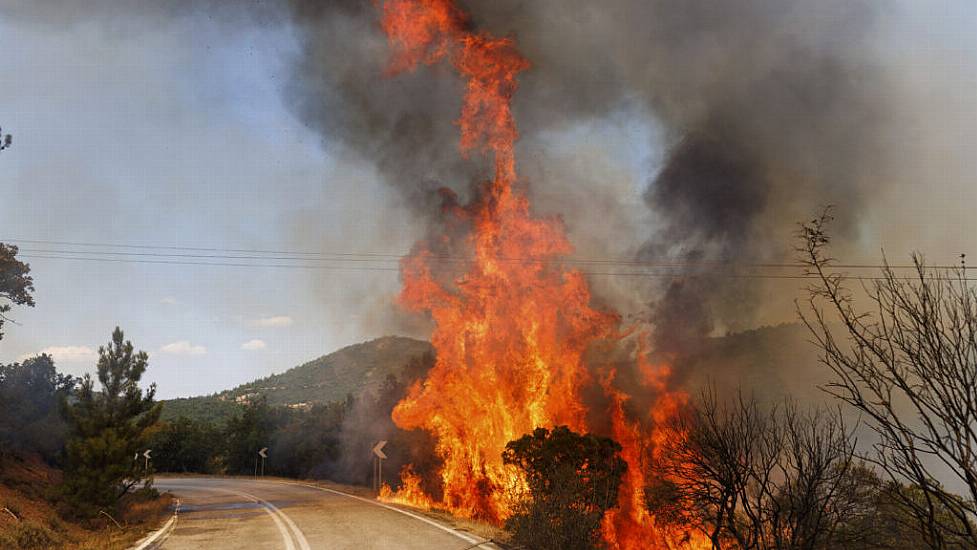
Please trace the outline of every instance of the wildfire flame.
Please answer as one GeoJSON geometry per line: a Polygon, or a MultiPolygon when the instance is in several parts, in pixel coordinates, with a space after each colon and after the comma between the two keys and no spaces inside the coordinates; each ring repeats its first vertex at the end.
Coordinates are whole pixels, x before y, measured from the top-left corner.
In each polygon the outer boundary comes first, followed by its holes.
{"type": "MultiPolygon", "coordinates": [[[[463,273],[447,281],[434,267],[438,241],[420,243],[402,263],[403,289],[399,300],[409,309],[429,313],[436,324],[431,339],[437,353],[435,364],[423,382],[415,385],[393,411],[394,423],[405,429],[423,428],[436,436],[444,495],[439,503],[423,492],[418,475],[405,468],[399,492],[384,488],[380,498],[428,507],[438,505],[460,516],[482,518],[500,524],[510,513],[504,491],[524,484],[516,471],[502,464],[501,453],[507,443],[541,426],[566,425],[577,432],[586,432],[588,412],[580,391],[594,382],[583,355],[595,342],[623,338],[618,314],[594,308],[585,276],[560,261],[573,251],[560,218],[533,217],[527,197],[513,187],[517,177],[513,147],[518,135],[511,107],[519,73],[530,67],[511,40],[473,31],[465,14],[450,0],[388,0],[382,3],[382,26],[393,50],[391,73],[448,60],[467,84],[459,123],[461,154],[486,153],[494,160],[494,176],[469,204],[450,209],[456,225],[467,228],[462,239],[473,260],[463,273]]],[[[611,402],[612,436],[621,443],[629,469],[620,491],[618,506],[605,517],[603,532],[609,545],[620,548],[673,548],[671,534],[659,528],[643,505],[645,460],[664,433],[645,430],[623,412],[629,396],[614,387],[614,371],[608,371],[599,382],[611,402]]],[[[667,390],[667,367],[646,367],[647,389],[660,396],[649,416],[663,416],[679,405],[682,397],[667,390]]],[[[458,238],[445,232],[440,242],[458,238]]]]}

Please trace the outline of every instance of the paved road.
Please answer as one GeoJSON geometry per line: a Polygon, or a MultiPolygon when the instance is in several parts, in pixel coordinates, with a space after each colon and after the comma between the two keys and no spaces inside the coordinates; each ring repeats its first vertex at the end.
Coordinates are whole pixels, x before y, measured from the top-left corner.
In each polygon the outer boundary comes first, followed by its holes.
{"type": "MultiPolygon", "coordinates": [[[[463,549],[483,540],[471,534],[457,531],[417,514],[382,505],[371,500],[298,484],[230,478],[175,478],[157,477],[155,484],[160,490],[172,492],[180,501],[178,516],[170,533],[151,547],[169,550],[226,549],[236,548],[300,550],[323,549],[405,549],[463,549]]],[[[479,548],[495,548],[487,543],[479,548]]]]}

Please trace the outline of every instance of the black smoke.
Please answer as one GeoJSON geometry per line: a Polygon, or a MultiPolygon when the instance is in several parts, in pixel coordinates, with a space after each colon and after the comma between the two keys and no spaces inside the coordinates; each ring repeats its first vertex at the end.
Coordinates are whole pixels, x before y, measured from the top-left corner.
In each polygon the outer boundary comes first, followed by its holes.
{"type": "MultiPolygon", "coordinates": [[[[663,349],[679,352],[718,327],[747,327],[762,296],[761,286],[751,279],[729,277],[728,265],[789,260],[791,227],[823,203],[842,204],[851,221],[892,170],[883,149],[889,103],[886,77],[863,49],[882,8],[868,1],[752,0],[717,2],[706,0],[610,0],[598,3],[573,0],[462,2],[475,27],[500,36],[512,36],[533,66],[522,78],[515,105],[522,138],[520,156],[547,165],[536,148],[547,133],[578,121],[599,119],[628,106],[637,106],[663,127],[667,157],[648,182],[643,198],[656,223],[640,233],[614,236],[633,243],[635,259],[652,262],[680,261],[692,266],[673,272],[678,278],[644,286],[650,318],[661,328],[658,340],[663,349]]],[[[376,163],[385,179],[425,216],[436,207],[435,189],[448,186],[465,195],[486,173],[487,162],[461,157],[457,145],[461,85],[448,66],[434,66],[389,78],[384,75],[388,49],[379,28],[379,13],[371,1],[291,2],[295,22],[302,31],[304,50],[294,74],[289,101],[301,118],[331,141],[340,138],[353,154],[376,163]]],[[[535,187],[570,186],[577,182],[531,181],[535,187]]],[[[571,229],[576,218],[573,205],[563,215],[571,229]]],[[[590,199],[574,206],[584,210],[602,202],[590,199]]],[[[841,239],[851,236],[852,224],[841,226],[841,239]]],[[[591,190],[596,195],[606,192],[596,181],[591,190]]]]}
{"type": "MultiPolygon", "coordinates": [[[[664,279],[615,281],[597,286],[620,307],[622,301],[645,304],[646,316],[659,327],[659,346],[680,352],[707,333],[749,327],[773,294],[762,280],[729,277],[742,271],[736,265],[790,261],[792,227],[825,204],[838,204],[837,243],[856,242],[859,223],[873,199],[893,182],[905,182],[916,174],[913,129],[897,121],[901,113],[922,109],[907,103],[892,73],[895,55],[879,50],[879,28],[899,17],[897,6],[864,0],[532,0],[460,1],[474,27],[499,36],[512,36],[533,67],[522,75],[514,106],[521,135],[518,156],[539,209],[556,203],[573,235],[596,235],[581,250],[598,256],[609,241],[642,262],[681,262],[687,267],[670,269],[664,279]],[[661,128],[660,142],[653,143],[643,201],[653,221],[644,225],[613,223],[622,218],[618,187],[608,186],[598,167],[588,174],[573,173],[545,148],[551,136],[577,124],[608,124],[620,114],[661,128]],[[660,164],[651,161],[662,148],[667,153],[660,164]]],[[[90,16],[160,18],[202,14],[239,24],[286,25],[295,30],[301,48],[292,65],[285,101],[334,154],[372,165],[424,225],[438,220],[442,188],[450,188],[463,202],[490,173],[490,164],[480,157],[464,158],[459,152],[457,124],[463,84],[444,63],[397,75],[388,75],[389,48],[379,26],[378,2],[370,0],[172,0],[148,4],[124,4],[103,0],[80,6],[61,0],[27,3],[1,3],[5,15],[65,24],[90,16]]]]}

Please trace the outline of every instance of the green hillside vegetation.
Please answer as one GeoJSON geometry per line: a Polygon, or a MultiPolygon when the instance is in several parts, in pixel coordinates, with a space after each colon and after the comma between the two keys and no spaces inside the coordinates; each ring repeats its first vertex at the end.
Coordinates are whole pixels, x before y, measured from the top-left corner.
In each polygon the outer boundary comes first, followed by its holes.
{"type": "MultiPolygon", "coordinates": [[[[358,397],[367,392],[375,394],[388,375],[399,376],[410,360],[434,351],[428,342],[405,337],[388,336],[349,346],[286,371],[215,394],[164,401],[163,419],[170,421],[180,417],[220,424],[241,411],[244,405],[263,396],[269,405],[306,409],[315,405],[344,401],[349,394],[358,397]]],[[[827,396],[816,387],[827,381],[828,373],[818,363],[816,349],[809,342],[809,333],[803,325],[793,323],[761,328],[708,339],[675,368],[678,384],[693,390],[710,382],[719,387],[743,387],[756,393],[758,397],[776,400],[788,393],[808,403],[823,401],[827,396]]]]}
{"type": "Polygon", "coordinates": [[[223,423],[242,409],[244,405],[261,397],[271,406],[283,406],[304,410],[318,404],[325,404],[342,401],[350,394],[358,396],[366,392],[375,393],[389,375],[398,376],[411,360],[434,351],[428,342],[400,336],[387,336],[370,341],[349,346],[278,374],[254,381],[217,394],[164,401],[163,420],[173,420],[182,416],[202,421],[223,423]]]}

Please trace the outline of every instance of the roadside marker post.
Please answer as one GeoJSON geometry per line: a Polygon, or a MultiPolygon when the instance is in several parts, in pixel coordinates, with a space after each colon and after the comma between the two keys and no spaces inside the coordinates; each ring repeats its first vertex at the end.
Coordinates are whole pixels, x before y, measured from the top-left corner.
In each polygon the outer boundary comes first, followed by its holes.
{"type": "Polygon", "coordinates": [[[378,495],[379,494],[382,486],[382,461],[388,457],[382,450],[387,443],[387,440],[380,440],[372,449],[372,453],[374,456],[374,489],[378,495]]]}
{"type": "Polygon", "coordinates": [[[144,458],[145,458],[144,468],[148,473],[148,462],[151,457],[151,449],[147,449],[143,454],[144,458]]]}
{"type": "Polygon", "coordinates": [[[262,478],[264,475],[264,468],[265,460],[267,456],[268,447],[264,447],[258,451],[258,453],[261,459],[261,465],[260,474],[262,478]]]}

